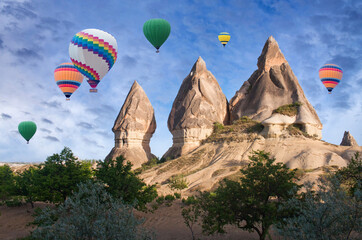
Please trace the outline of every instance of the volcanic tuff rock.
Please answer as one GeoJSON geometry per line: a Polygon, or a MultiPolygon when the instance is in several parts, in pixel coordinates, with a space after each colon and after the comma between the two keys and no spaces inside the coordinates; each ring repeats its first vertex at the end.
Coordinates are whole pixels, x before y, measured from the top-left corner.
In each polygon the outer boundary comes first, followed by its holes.
{"type": "Polygon", "coordinates": [[[271,153],[271,157],[275,157],[276,162],[284,163],[290,168],[297,168],[303,173],[301,181],[309,180],[314,181],[322,174],[338,167],[345,167],[355,152],[362,152],[362,147],[354,146],[339,146],[322,141],[302,136],[290,136],[287,138],[265,138],[257,134],[247,134],[239,136],[246,139],[242,141],[218,142],[204,143],[193,151],[178,158],[159,165],[140,174],[140,177],[148,184],[152,184],[159,183],[158,192],[164,195],[173,193],[169,186],[169,180],[172,176],[179,175],[183,175],[188,183],[188,187],[181,192],[183,196],[195,194],[197,190],[204,191],[208,191],[218,186],[219,181],[225,178],[236,180],[240,178],[240,169],[246,167],[250,161],[249,157],[253,151],[259,150],[263,150],[271,153]]]}
{"type": "Polygon", "coordinates": [[[147,96],[141,86],[135,81],[132,86],[124,103],[115,122],[112,130],[115,135],[115,146],[106,158],[111,158],[113,159],[122,154],[126,159],[132,163],[134,169],[139,167],[144,163],[148,161],[152,156],[149,144],[151,138],[156,128],[156,123],[153,108],[147,96]]]}
{"type": "Polygon", "coordinates": [[[297,79],[281,51],[280,50],[278,44],[271,35],[265,44],[257,64],[258,68],[236,93],[230,101],[231,121],[236,120],[245,115],[255,120],[262,122],[265,128],[262,134],[267,137],[276,137],[285,132],[287,127],[291,124],[297,124],[301,127],[303,131],[320,139],[322,126],[318,116],[314,109],[305,96],[303,91],[297,79]],[[278,113],[272,112],[276,109],[284,105],[295,103],[296,102],[303,104],[299,107],[296,116],[284,116],[278,113]]]}
{"type": "Polygon", "coordinates": [[[344,134],[342,141],[340,145],[343,146],[358,146],[357,142],[356,141],[353,137],[349,132],[350,131],[345,131],[344,134]]]}
{"type": "Polygon", "coordinates": [[[168,127],[173,136],[173,146],[165,153],[164,157],[174,157],[182,155],[190,151],[199,146],[201,140],[205,138],[212,133],[214,122],[219,122],[225,124],[229,123],[229,113],[228,102],[217,81],[210,71],[207,70],[206,65],[202,58],[200,56],[188,75],[183,81],[178,93],[174,101],[168,120],[168,127]]]}

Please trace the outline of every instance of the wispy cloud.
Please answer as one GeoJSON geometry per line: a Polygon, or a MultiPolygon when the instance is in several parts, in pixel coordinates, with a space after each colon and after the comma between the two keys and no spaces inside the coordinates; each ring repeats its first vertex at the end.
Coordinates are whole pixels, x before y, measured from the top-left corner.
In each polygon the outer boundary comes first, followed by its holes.
{"type": "Polygon", "coordinates": [[[51,136],[45,136],[44,138],[50,141],[55,142],[60,142],[58,138],[51,136]]]}
{"type": "Polygon", "coordinates": [[[46,123],[50,124],[54,124],[53,123],[51,120],[44,118],[42,118],[41,120],[46,123]]]}
{"type": "Polygon", "coordinates": [[[2,119],[7,120],[7,119],[11,119],[12,117],[10,115],[3,113],[1,113],[1,115],[2,119]]]}

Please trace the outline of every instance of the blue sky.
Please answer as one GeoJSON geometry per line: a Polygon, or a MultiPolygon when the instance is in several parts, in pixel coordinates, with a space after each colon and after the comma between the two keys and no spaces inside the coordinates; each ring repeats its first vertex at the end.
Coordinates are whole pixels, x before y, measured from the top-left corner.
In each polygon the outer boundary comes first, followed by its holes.
{"type": "Polygon", "coordinates": [[[61,151],[64,146],[70,147],[77,156],[83,159],[103,159],[114,145],[114,136],[111,129],[133,81],[137,80],[146,92],[155,110],[157,129],[151,140],[152,153],[160,157],[172,145],[172,136],[167,128],[167,119],[174,99],[182,82],[199,56],[205,60],[207,67],[217,79],[228,101],[256,69],[257,60],[268,37],[273,35],[298,79],[308,99],[315,108],[323,124],[323,140],[336,144],[340,143],[345,130],[349,130],[362,146],[362,91],[362,2],[358,0],[352,1],[312,0],[280,1],[268,0],[254,1],[250,0],[148,1],[109,0],[105,1],[89,1],[18,0],[6,1],[0,0],[0,133],[0,161],[44,161],[46,157],[61,151]],[[68,102],[54,82],[53,73],[56,66],[69,60],[68,49],[69,43],[74,34],[86,28],[97,28],[109,32],[118,40],[118,59],[109,73],[104,77],[99,85],[97,94],[88,93],[89,86],[85,81],[68,102]],[[151,18],[164,18],[171,23],[171,35],[157,55],[154,48],[144,37],[142,29],[144,22],[151,18]],[[318,70],[324,63],[336,63],[344,69],[343,81],[334,90],[332,95],[328,95],[318,76],[318,70]],[[26,119],[37,122],[38,130],[28,146],[17,131],[17,125],[26,119]],[[218,42],[217,34],[224,31],[231,33],[231,40],[225,48],[218,42]]]}

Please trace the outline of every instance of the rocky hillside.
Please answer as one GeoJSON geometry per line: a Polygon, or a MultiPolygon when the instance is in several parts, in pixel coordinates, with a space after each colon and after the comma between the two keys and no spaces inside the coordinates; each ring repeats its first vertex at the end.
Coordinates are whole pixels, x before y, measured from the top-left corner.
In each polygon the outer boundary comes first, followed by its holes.
{"type": "Polygon", "coordinates": [[[290,129],[290,134],[283,137],[275,138],[266,138],[261,135],[262,127],[259,122],[244,118],[233,124],[233,125],[216,128],[211,136],[204,140],[200,147],[185,155],[154,167],[141,173],[140,177],[144,179],[148,184],[157,184],[158,190],[161,194],[167,194],[172,192],[170,185],[170,180],[175,177],[183,177],[188,183],[188,187],[182,191],[184,195],[192,194],[198,190],[209,190],[217,186],[218,182],[224,178],[238,179],[239,174],[239,170],[247,165],[249,161],[248,156],[255,150],[263,150],[271,153],[272,157],[276,158],[277,162],[285,163],[289,168],[298,168],[298,174],[302,177],[302,181],[315,179],[321,174],[326,171],[335,169],[346,165],[356,151],[362,151],[362,147],[354,146],[341,146],[335,145],[310,137],[304,135],[301,130],[290,129]]]}

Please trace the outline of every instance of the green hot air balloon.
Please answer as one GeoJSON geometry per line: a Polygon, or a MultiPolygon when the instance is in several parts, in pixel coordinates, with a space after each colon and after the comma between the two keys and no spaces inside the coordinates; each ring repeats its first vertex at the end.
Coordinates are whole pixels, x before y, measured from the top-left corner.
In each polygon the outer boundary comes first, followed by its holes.
{"type": "Polygon", "coordinates": [[[37,127],[35,123],[31,121],[22,121],[18,126],[19,133],[23,136],[26,141],[27,139],[27,143],[29,143],[29,140],[32,138],[36,131],[37,127]]]}
{"type": "Polygon", "coordinates": [[[145,22],[143,26],[143,31],[145,36],[150,43],[157,49],[157,54],[159,51],[159,49],[162,45],[167,39],[170,33],[171,29],[169,22],[163,19],[158,18],[156,19],[151,19],[145,22]]]}

